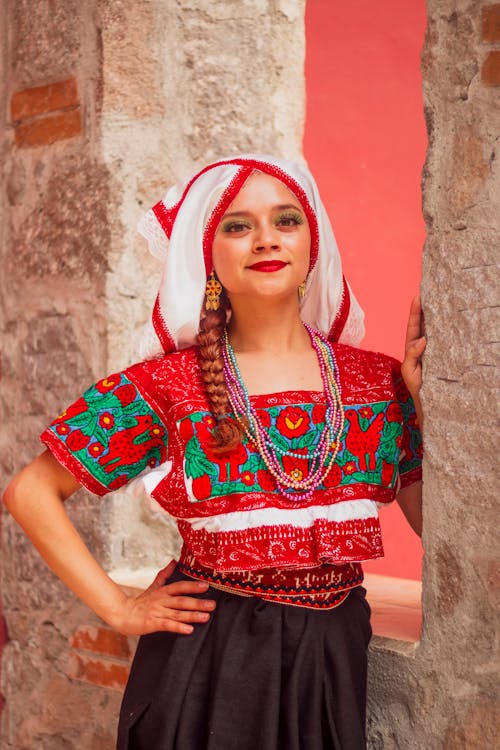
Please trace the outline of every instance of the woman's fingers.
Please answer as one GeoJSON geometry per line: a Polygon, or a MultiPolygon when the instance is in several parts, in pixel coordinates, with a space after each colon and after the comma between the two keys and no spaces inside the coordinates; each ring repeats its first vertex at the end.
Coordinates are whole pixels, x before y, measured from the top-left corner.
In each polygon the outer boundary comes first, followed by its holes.
{"type": "Polygon", "coordinates": [[[414,341],[421,338],[424,332],[424,326],[423,315],[421,307],[420,296],[416,296],[412,300],[409,314],[406,335],[406,341],[405,350],[414,341]]]}
{"type": "Polygon", "coordinates": [[[160,588],[164,586],[166,581],[173,573],[175,569],[177,564],[175,560],[171,560],[165,567],[158,572],[154,580],[150,586],[149,586],[148,590],[154,590],[160,588]]]}
{"type": "Polygon", "coordinates": [[[184,580],[165,585],[163,588],[164,591],[173,596],[176,596],[184,594],[199,594],[204,593],[209,589],[209,584],[202,581],[188,581],[184,580]]]}
{"type": "Polygon", "coordinates": [[[190,611],[212,611],[215,607],[215,600],[192,598],[194,597],[163,595],[160,598],[162,605],[174,609],[190,611]]]}
{"type": "Polygon", "coordinates": [[[216,606],[216,601],[202,597],[209,589],[209,584],[202,581],[188,580],[176,581],[172,583],[166,583],[176,568],[176,561],[171,561],[166,567],[159,571],[151,585],[137,597],[130,597],[125,601],[122,621],[121,632],[140,635],[162,630],[187,634],[193,631],[192,623],[202,624],[207,622],[216,606]]]}
{"type": "Polygon", "coordinates": [[[410,342],[407,346],[405,360],[410,360],[415,363],[419,360],[423,353],[426,347],[426,338],[422,336],[422,337],[410,342]]]}

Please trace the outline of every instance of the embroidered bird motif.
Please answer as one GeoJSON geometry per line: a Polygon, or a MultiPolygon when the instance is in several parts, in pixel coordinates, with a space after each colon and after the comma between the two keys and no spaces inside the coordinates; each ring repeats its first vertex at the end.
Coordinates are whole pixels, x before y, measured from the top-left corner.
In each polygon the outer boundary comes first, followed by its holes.
{"type": "Polygon", "coordinates": [[[239,443],[235,448],[222,453],[214,452],[210,447],[213,439],[210,429],[200,421],[196,426],[196,430],[199,443],[206,457],[209,461],[217,466],[218,470],[218,482],[236,481],[240,474],[240,467],[247,461],[248,457],[247,451],[243,444],[239,443]]]}
{"type": "Polygon", "coordinates": [[[136,416],[137,425],[115,433],[110,438],[107,452],[99,458],[99,463],[105,467],[105,472],[110,473],[119,467],[138,463],[146,457],[153,447],[160,448],[160,464],[166,460],[166,452],[164,440],[165,430],[163,426],[153,423],[153,418],[150,414],[136,416]],[[149,434],[149,439],[139,442],[135,441],[144,435],[149,434]]]}
{"type": "Polygon", "coordinates": [[[360,470],[369,470],[374,471],[376,468],[376,452],[379,446],[382,431],[384,423],[384,417],[383,413],[377,414],[375,418],[366,431],[362,430],[359,421],[359,415],[355,410],[351,409],[345,412],[345,417],[349,423],[349,428],[346,435],[346,446],[350,453],[358,457],[360,470]]]}

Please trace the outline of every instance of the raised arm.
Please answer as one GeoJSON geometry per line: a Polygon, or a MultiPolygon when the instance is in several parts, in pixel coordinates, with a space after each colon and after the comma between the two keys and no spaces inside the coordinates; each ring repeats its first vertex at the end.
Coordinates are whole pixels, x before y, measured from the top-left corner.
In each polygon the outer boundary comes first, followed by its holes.
{"type": "Polygon", "coordinates": [[[164,585],[176,566],[173,562],[159,572],[151,586],[137,597],[127,596],[111,579],[93,557],[66,513],[64,501],[80,487],[70,472],[60,465],[47,450],[16,476],[5,491],[3,500],[6,507],[25,532],[54,573],[88,606],[107,623],[124,634],[143,634],[160,630],[189,634],[194,629],[190,623],[203,623],[209,619],[209,612],[215,607],[214,602],[188,595],[204,593],[209,586],[205,583],[183,581],[164,585]]]}
{"type": "MultiPolygon", "coordinates": [[[[426,347],[425,329],[421,305],[419,297],[415,297],[412,301],[410,309],[405,342],[405,356],[401,368],[401,372],[407,388],[413,399],[420,429],[423,435],[423,413],[420,398],[420,390],[422,382],[422,372],[421,359],[426,347]]],[[[422,482],[418,481],[401,490],[396,498],[407,520],[415,532],[421,537],[422,531],[422,482]]]]}
{"type": "Polygon", "coordinates": [[[416,296],[412,301],[408,320],[405,344],[405,354],[401,369],[401,373],[409,392],[413,399],[421,431],[423,430],[423,414],[420,399],[420,392],[422,381],[422,371],[421,358],[425,350],[426,344],[424,319],[421,308],[420,297],[416,296]]]}

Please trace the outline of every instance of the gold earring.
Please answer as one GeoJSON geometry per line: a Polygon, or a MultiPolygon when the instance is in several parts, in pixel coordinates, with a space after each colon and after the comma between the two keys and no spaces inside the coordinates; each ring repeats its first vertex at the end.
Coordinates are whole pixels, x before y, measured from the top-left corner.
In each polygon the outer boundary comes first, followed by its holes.
{"type": "Polygon", "coordinates": [[[299,299],[301,300],[304,298],[306,291],[306,280],[299,285],[298,290],[299,299]]]}
{"type": "Polygon", "coordinates": [[[222,286],[219,280],[216,278],[214,270],[212,270],[206,282],[205,301],[205,310],[218,310],[220,306],[220,298],[222,290],[222,286]]]}

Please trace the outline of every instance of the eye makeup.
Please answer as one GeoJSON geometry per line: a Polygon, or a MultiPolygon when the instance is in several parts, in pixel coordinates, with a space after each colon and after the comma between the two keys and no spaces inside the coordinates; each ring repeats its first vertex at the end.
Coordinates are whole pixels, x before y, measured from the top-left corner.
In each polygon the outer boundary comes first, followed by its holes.
{"type": "Polygon", "coordinates": [[[232,218],[222,222],[221,229],[222,232],[228,233],[244,231],[246,229],[251,229],[251,222],[247,219],[236,219],[232,218]]]}
{"type": "Polygon", "coordinates": [[[283,225],[288,226],[300,225],[304,223],[304,216],[298,211],[291,209],[279,213],[274,223],[283,225]]]}

